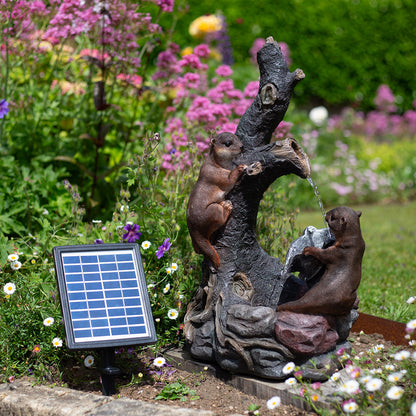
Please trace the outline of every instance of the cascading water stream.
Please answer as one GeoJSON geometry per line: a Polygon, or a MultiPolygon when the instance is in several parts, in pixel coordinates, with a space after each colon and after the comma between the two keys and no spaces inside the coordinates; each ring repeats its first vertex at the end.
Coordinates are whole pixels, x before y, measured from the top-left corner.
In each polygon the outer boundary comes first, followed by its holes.
{"type": "Polygon", "coordinates": [[[308,178],[307,176],[308,183],[309,182],[313,189],[321,211],[323,217],[324,227],[325,228],[327,228],[328,230],[329,235],[331,234],[325,219],[326,212],[325,211],[322,201],[320,193],[317,186],[310,176],[308,178]]]}

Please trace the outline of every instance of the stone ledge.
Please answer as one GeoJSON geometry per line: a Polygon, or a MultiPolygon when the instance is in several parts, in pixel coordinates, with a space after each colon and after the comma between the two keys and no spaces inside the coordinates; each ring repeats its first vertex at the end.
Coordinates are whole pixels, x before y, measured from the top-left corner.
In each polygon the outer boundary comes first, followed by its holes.
{"type": "MultiPolygon", "coordinates": [[[[220,379],[224,382],[247,394],[255,396],[261,399],[267,400],[274,396],[280,396],[282,404],[287,405],[292,405],[300,409],[311,411],[311,407],[300,397],[294,386],[289,386],[283,382],[263,379],[230,373],[222,369],[216,365],[199,362],[193,359],[188,352],[180,349],[175,349],[164,353],[169,363],[183,370],[191,372],[197,372],[206,371],[210,374],[220,379]]],[[[337,388],[337,384],[332,381],[328,381],[321,384],[321,390],[319,394],[320,397],[317,403],[320,407],[330,410],[335,408],[330,403],[328,398],[333,398],[337,388]]],[[[348,380],[349,378],[345,370],[339,372],[342,380],[348,380]]]]}
{"type": "Polygon", "coordinates": [[[214,412],[195,409],[188,409],[127,399],[120,399],[72,390],[67,388],[59,387],[38,386],[25,381],[17,381],[12,384],[0,384],[0,416],[99,416],[112,416],[116,415],[131,416],[170,416],[215,416],[214,412]]]}

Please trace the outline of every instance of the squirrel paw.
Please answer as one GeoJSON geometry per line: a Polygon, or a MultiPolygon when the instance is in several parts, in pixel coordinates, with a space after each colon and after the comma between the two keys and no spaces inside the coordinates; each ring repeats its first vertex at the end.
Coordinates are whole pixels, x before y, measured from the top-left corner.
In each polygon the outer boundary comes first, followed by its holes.
{"type": "Polygon", "coordinates": [[[257,161],[248,166],[246,170],[247,174],[251,176],[256,175],[262,172],[262,168],[261,163],[257,161]]]}

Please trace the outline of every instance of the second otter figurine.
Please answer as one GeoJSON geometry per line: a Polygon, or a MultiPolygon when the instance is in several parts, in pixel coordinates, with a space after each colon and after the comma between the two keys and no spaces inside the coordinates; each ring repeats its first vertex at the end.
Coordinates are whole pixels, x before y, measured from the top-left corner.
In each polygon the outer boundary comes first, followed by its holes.
{"type": "Polygon", "coordinates": [[[225,199],[226,194],[232,189],[247,167],[246,165],[233,165],[233,159],[240,155],[243,147],[237,136],[231,133],[221,133],[211,140],[210,148],[202,167],[197,181],[190,195],[187,210],[187,222],[194,249],[197,253],[206,255],[212,262],[217,270],[220,264],[219,255],[210,242],[210,238],[213,233],[225,224],[232,210],[232,203],[225,199]]]}
{"type": "Polygon", "coordinates": [[[303,254],[307,256],[313,256],[326,266],[326,270],[318,283],[317,283],[298,300],[285,303],[278,306],[277,311],[289,311],[306,314],[333,315],[344,315],[351,311],[357,298],[357,291],[361,278],[361,267],[365,246],[361,232],[359,218],[362,212],[356,211],[348,207],[342,206],[329,211],[325,217],[329,227],[336,239],[335,244],[325,249],[314,247],[305,247],[303,254]]]}

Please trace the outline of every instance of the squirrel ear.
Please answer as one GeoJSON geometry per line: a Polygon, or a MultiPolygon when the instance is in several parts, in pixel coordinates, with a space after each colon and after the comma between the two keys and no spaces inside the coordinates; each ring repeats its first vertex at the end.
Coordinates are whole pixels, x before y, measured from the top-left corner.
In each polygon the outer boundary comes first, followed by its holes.
{"type": "Polygon", "coordinates": [[[215,143],[215,138],[212,138],[210,141],[210,145],[214,145],[215,143]]]}
{"type": "Polygon", "coordinates": [[[361,211],[356,211],[356,212],[359,218],[360,216],[361,218],[362,212],[361,211]]]}

